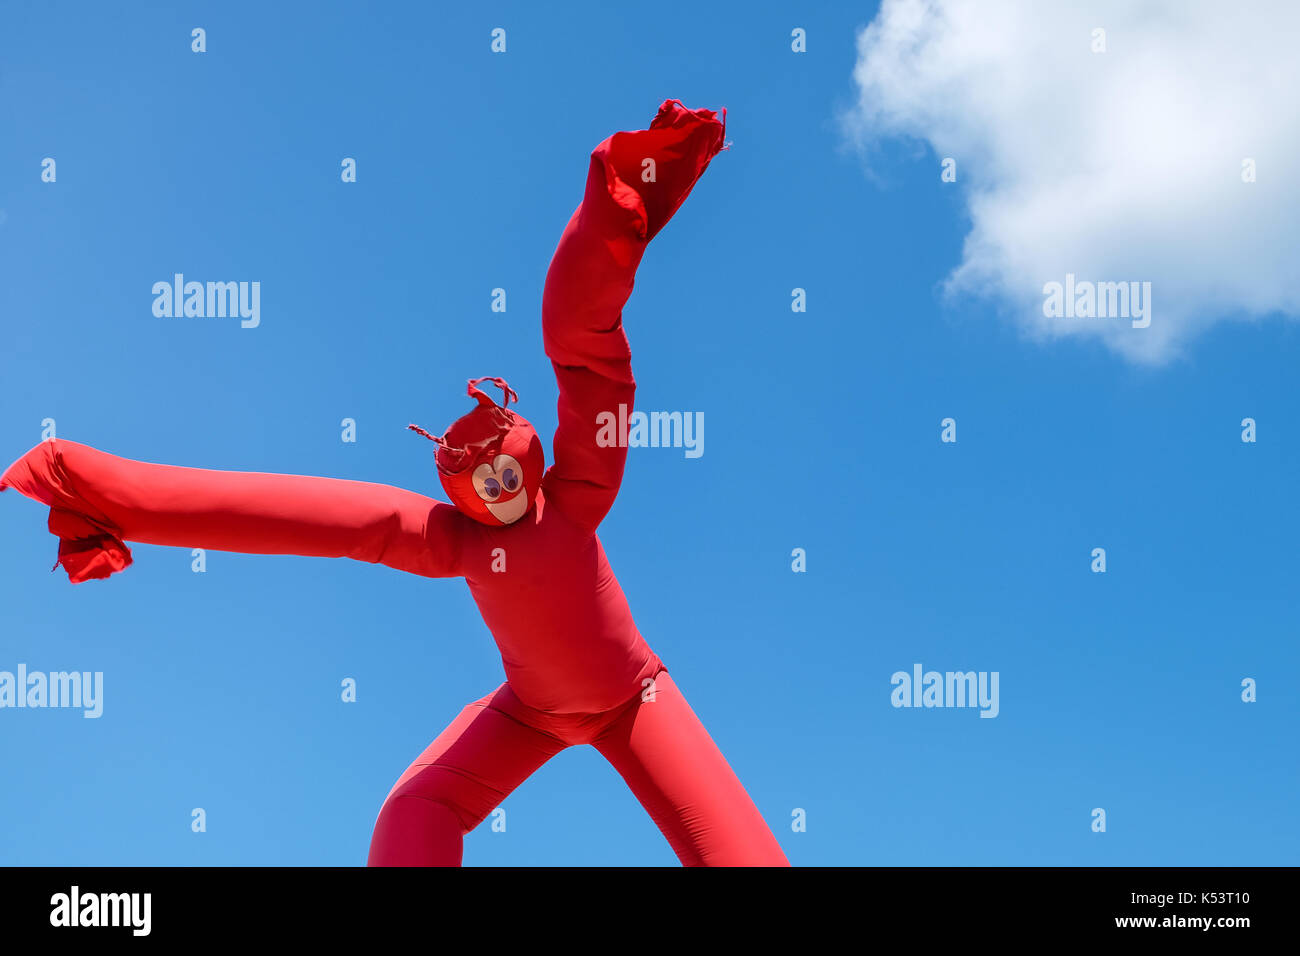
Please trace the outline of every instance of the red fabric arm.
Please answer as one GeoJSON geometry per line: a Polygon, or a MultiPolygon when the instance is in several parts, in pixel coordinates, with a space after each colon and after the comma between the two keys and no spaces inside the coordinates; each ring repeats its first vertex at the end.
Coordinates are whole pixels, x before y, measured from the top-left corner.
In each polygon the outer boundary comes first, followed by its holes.
{"type": "Polygon", "coordinates": [[[429,577],[458,576],[462,516],[451,505],[386,485],[328,478],[207,470],[154,464],[117,457],[72,441],[52,440],[37,445],[0,475],[0,492],[9,487],[52,507],[48,527],[60,539],[59,560],[74,583],[108,576],[133,562],[124,541],[249,553],[353,558],[429,577]]]}
{"type": "Polygon", "coordinates": [[[543,300],[543,339],[560,387],[552,465],[543,484],[547,502],[584,527],[594,530],[613,504],[621,483],[627,447],[597,445],[597,415],[610,412],[618,420],[620,404],[632,411],[635,388],[628,343],[622,325],[622,310],[632,291],[636,270],[648,243],[670,219],[723,144],[724,122],[711,110],[687,110],[678,100],[665,101],[648,130],[615,133],[592,152],[584,198],[564,231],[548,271],[543,300]]]}

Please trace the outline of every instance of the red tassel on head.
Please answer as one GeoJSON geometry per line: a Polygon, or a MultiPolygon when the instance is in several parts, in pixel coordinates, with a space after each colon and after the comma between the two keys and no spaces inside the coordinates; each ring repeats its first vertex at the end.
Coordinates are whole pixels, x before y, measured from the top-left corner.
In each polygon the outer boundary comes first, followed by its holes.
{"type": "Polygon", "coordinates": [[[407,427],[438,445],[435,455],[440,480],[452,501],[463,514],[483,523],[497,526],[511,523],[531,509],[540,486],[545,462],[540,440],[529,422],[507,407],[511,401],[518,402],[518,395],[503,378],[483,377],[469,380],[466,393],[478,402],[476,407],[453,423],[442,436],[436,436],[413,424],[407,427]],[[502,389],[504,404],[498,405],[476,385],[487,380],[502,389]]]}

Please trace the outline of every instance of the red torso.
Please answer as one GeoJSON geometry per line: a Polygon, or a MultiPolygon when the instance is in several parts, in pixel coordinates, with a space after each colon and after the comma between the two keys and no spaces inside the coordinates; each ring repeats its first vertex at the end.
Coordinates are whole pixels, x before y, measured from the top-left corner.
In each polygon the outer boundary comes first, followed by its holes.
{"type": "Polygon", "coordinates": [[[658,672],[660,662],[636,628],[629,607],[596,534],[582,530],[539,494],[537,507],[513,525],[496,528],[467,520],[462,533],[461,568],[484,620],[497,643],[511,688],[526,705],[540,710],[564,713],[596,713],[624,703],[642,690],[642,681],[658,672]]]}

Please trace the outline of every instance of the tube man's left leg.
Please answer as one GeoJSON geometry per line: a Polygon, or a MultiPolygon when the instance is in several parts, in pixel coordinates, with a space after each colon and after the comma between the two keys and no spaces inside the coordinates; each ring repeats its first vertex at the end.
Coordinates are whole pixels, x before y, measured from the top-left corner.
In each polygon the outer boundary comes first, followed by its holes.
{"type": "Polygon", "coordinates": [[[655,677],[653,702],[642,698],[592,743],[618,771],[669,842],[684,866],[789,866],[788,860],[753,802],[666,670],[655,677]]]}

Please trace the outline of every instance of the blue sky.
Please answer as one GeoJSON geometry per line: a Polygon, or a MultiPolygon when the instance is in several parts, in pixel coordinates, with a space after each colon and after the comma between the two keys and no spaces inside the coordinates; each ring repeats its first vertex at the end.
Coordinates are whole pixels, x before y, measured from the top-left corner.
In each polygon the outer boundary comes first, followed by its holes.
{"type": "MultiPolygon", "coordinates": [[[[26,4],[8,11],[0,35],[0,263],[5,348],[0,353],[0,448],[7,463],[35,443],[47,417],[64,437],[128,457],[202,467],[328,475],[394,484],[441,497],[428,443],[404,430],[413,421],[437,430],[464,411],[467,376],[505,375],[549,447],[556,389],[540,343],[540,293],[550,254],[582,190],[589,150],[613,130],[643,127],[665,97],[727,111],[731,143],[645,258],[626,316],[642,408],[704,412],[705,455],[634,448],[620,498],[600,532],[642,632],[667,664],[795,864],[1294,864],[1299,856],[1296,673],[1296,327],[1281,320],[1216,325],[1166,364],[1134,364],[1094,339],[1030,342],[991,300],[941,294],[970,226],[962,183],[940,183],[937,157],[915,142],[881,142],[869,177],[837,118],[854,104],[855,33],[876,14],[869,3],[809,14],[783,4],[670,4],[624,16],[601,4],[569,5],[563,18],[532,4],[268,10],[264,4],[151,4],[116,9],[26,4]],[[178,272],[200,280],[259,280],[262,324],[154,317],[150,287],[178,272]],[[1000,711],[892,708],[890,676],[913,667],[1000,673],[1000,711]],[[808,53],[790,52],[791,28],[807,29],[808,53]],[[489,32],[506,28],[507,53],[491,54],[489,32]],[[357,159],[358,182],[340,182],[342,158],[357,159]],[[1239,440],[1244,416],[1258,421],[1257,443],[1239,440]],[[207,29],[207,53],[190,52],[194,26],[207,29]],[[957,443],[939,441],[943,418],[957,419],[957,443]],[[1107,549],[1107,573],[1089,571],[1093,548],[1107,549]],[[357,420],[357,443],[340,442],[342,418],[357,420]],[[791,549],[807,549],[807,573],[791,572],[791,549]],[[1239,699],[1245,677],[1259,681],[1256,704],[1239,699]],[[807,313],[791,313],[793,288],[807,289],[807,313]],[[489,311],[495,287],[507,289],[507,313],[489,311]],[[57,182],[41,182],[42,158],[57,160],[57,182]],[[1107,832],[1091,832],[1094,807],[1106,808],[1107,832]],[[807,811],[807,832],[791,832],[793,809],[807,811]]],[[[191,573],[189,553],[138,544],[135,565],[112,580],[71,587],[53,563],[45,510],[13,493],[0,497],[0,669],[103,671],[105,713],[0,709],[0,864],[360,865],[380,803],[399,773],[458,712],[502,681],[500,660],[463,582],[426,580],[355,562],[209,554],[206,574],[191,573]],[[358,702],[339,701],[342,678],[358,680],[358,702]],[[190,832],[193,807],[207,811],[207,833],[190,832]]],[[[555,758],[508,799],[506,833],[481,828],[466,839],[467,865],[676,864],[667,843],[596,751],[577,747],[555,758]]]]}

